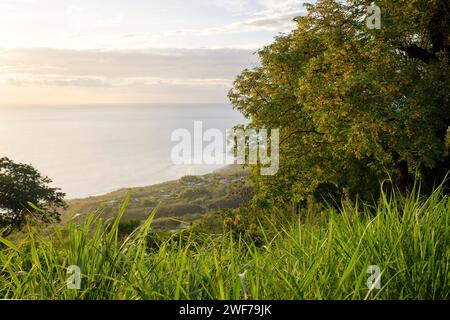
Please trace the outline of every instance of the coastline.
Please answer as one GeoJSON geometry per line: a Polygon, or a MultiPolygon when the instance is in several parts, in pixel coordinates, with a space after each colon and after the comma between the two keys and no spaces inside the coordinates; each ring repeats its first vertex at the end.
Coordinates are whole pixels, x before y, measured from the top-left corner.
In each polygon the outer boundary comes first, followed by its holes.
{"type": "Polygon", "coordinates": [[[159,219],[186,219],[190,221],[200,218],[203,214],[217,210],[238,208],[247,201],[247,197],[241,193],[235,193],[234,190],[246,185],[249,172],[248,168],[243,168],[239,165],[233,164],[217,169],[208,174],[187,176],[157,184],[132,188],[122,188],[106,194],[84,198],[68,200],[68,208],[62,212],[62,223],[70,221],[72,217],[80,215],[84,217],[94,213],[106,218],[114,217],[118,212],[123,201],[130,193],[132,194],[130,203],[123,219],[145,220],[153,209],[158,207],[158,213],[155,219],[157,225],[159,219]]]}

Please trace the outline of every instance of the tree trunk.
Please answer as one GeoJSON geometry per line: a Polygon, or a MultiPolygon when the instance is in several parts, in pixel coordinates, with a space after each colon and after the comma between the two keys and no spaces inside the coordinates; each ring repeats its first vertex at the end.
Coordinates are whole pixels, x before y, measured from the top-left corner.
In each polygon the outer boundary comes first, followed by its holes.
{"type": "Polygon", "coordinates": [[[409,180],[410,182],[409,176],[408,165],[406,161],[400,161],[397,167],[399,171],[399,175],[397,185],[400,191],[405,195],[407,191],[409,186],[409,180]]]}

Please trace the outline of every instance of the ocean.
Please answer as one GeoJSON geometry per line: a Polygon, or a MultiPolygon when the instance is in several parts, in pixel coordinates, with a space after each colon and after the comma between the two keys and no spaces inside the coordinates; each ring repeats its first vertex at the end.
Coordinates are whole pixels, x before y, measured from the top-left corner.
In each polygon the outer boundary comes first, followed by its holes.
{"type": "Polygon", "coordinates": [[[68,199],[80,198],[103,194],[122,188],[145,186],[175,179],[190,174],[205,174],[213,171],[224,165],[194,165],[174,164],[171,159],[171,150],[178,143],[170,141],[173,130],[184,128],[193,133],[194,121],[202,121],[204,129],[215,128],[224,132],[238,124],[246,123],[244,117],[228,104],[194,105],[155,105],[144,105],[24,106],[0,106],[0,157],[6,156],[17,162],[31,164],[43,174],[53,180],[53,185],[62,189],[66,194],[68,199]]]}

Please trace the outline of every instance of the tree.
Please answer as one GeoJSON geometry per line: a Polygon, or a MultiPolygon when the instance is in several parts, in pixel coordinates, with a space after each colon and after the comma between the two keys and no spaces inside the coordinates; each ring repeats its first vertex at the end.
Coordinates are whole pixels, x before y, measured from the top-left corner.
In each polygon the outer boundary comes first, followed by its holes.
{"type": "Polygon", "coordinates": [[[278,36],[274,43],[258,51],[261,65],[241,73],[235,81],[229,96],[233,105],[251,120],[250,128],[279,128],[281,132],[280,143],[280,172],[274,177],[262,177],[256,169],[253,178],[258,191],[256,200],[280,203],[300,202],[310,195],[323,196],[327,194],[357,196],[369,200],[377,197],[379,182],[390,176],[401,190],[407,190],[416,174],[431,184],[440,179],[450,170],[450,159],[446,137],[450,123],[450,37],[450,15],[448,0],[392,0],[376,1],[382,12],[382,29],[369,29],[365,21],[368,7],[372,1],[354,0],[346,1],[320,0],[314,5],[308,5],[308,16],[296,18],[297,28],[289,34],[278,36]]]}
{"type": "Polygon", "coordinates": [[[59,220],[59,214],[57,209],[65,206],[64,198],[65,194],[59,191],[60,189],[48,186],[52,181],[47,177],[43,177],[36,169],[29,165],[23,164],[17,164],[5,157],[0,159],[0,230],[4,228],[3,236],[6,236],[14,230],[20,229],[26,220],[26,217],[31,214],[38,217],[45,222],[50,222],[53,220],[59,220]]]}

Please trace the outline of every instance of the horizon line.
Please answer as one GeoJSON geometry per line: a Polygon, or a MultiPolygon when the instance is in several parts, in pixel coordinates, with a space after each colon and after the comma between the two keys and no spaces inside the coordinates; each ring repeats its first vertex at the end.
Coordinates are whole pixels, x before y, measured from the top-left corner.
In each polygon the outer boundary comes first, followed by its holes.
{"type": "Polygon", "coordinates": [[[147,105],[224,105],[228,104],[231,105],[231,102],[160,102],[162,103],[156,102],[129,102],[131,103],[123,102],[117,102],[113,103],[78,103],[80,104],[72,103],[34,103],[30,104],[22,103],[13,103],[9,104],[5,103],[0,103],[0,107],[17,106],[21,107],[40,106],[99,106],[103,106],[101,105],[107,106],[118,105],[116,106],[135,105],[135,106],[140,105],[144,106],[147,105]]]}

